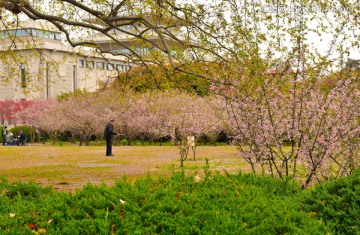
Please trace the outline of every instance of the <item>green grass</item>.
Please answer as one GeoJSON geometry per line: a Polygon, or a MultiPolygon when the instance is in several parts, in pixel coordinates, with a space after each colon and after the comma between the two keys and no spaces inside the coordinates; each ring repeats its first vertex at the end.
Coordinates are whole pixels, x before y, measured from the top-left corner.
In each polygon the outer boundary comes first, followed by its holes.
{"type": "MultiPolygon", "coordinates": [[[[33,146],[1,146],[0,167],[0,175],[11,181],[16,181],[27,182],[32,181],[39,184],[48,185],[57,185],[57,188],[62,189],[57,183],[62,182],[67,182],[66,190],[74,190],[81,187],[87,183],[101,184],[103,181],[112,186],[116,180],[125,176],[133,180],[144,177],[148,174],[155,176],[169,176],[174,169],[178,171],[180,164],[179,150],[174,146],[113,146],[114,157],[105,157],[105,146],[78,146],[67,143],[61,146],[54,146],[49,144],[33,146]],[[73,188],[68,186],[73,184],[73,188]]],[[[185,161],[184,168],[185,172],[202,174],[202,170],[208,158],[211,170],[223,172],[225,170],[235,173],[240,170],[247,171],[247,166],[240,157],[236,155],[236,147],[232,146],[198,146],[196,154],[196,161],[192,160],[192,155],[185,161]]]]}

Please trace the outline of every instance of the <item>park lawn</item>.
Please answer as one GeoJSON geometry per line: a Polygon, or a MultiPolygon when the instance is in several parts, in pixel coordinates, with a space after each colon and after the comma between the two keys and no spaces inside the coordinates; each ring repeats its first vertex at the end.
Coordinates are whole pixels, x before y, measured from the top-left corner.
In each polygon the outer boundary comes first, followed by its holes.
{"type": "MultiPolygon", "coordinates": [[[[10,181],[30,182],[31,181],[44,186],[52,186],[56,189],[67,191],[73,191],[82,187],[88,183],[96,185],[103,183],[109,185],[113,185],[116,179],[119,179],[125,176],[131,180],[142,178],[149,174],[153,176],[170,175],[175,170],[179,169],[180,163],[179,150],[174,146],[113,146],[114,157],[105,157],[105,146],[78,146],[70,145],[58,146],[42,145],[34,146],[30,145],[28,146],[1,146],[0,164],[0,176],[4,177],[10,181]]],[[[184,167],[185,173],[202,175],[207,159],[209,162],[210,170],[222,172],[226,171],[235,173],[241,170],[246,172],[250,169],[244,162],[242,158],[237,155],[237,151],[235,146],[198,146],[196,153],[196,160],[194,161],[190,152],[188,160],[185,161],[184,167]]]]}

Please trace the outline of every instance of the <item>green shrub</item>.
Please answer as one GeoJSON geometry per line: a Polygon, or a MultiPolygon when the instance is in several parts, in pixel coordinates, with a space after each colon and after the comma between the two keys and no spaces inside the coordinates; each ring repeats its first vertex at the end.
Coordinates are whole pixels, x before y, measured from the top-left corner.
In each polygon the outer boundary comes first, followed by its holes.
{"type": "MultiPolygon", "coordinates": [[[[4,127],[5,126],[0,126],[0,130],[2,134],[2,132],[2,131],[4,127]]],[[[1,143],[2,145],[3,137],[2,139],[2,135],[1,133],[0,135],[1,143]]]]}
{"type": "Polygon", "coordinates": [[[339,179],[334,179],[322,184],[317,185],[314,190],[312,190],[304,194],[302,205],[303,209],[309,214],[314,216],[321,220],[336,234],[360,234],[360,172],[359,170],[349,176],[339,179]]]}
{"type": "Polygon", "coordinates": [[[358,234],[359,212],[359,179],[354,176],[340,180],[332,181],[328,184],[319,186],[312,190],[302,190],[297,183],[290,181],[283,181],[267,176],[258,176],[240,173],[236,174],[214,174],[205,169],[206,176],[199,182],[195,182],[195,176],[186,176],[184,172],[174,172],[170,178],[161,177],[157,180],[149,176],[134,183],[127,182],[126,178],[116,181],[115,185],[111,186],[102,185],[96,186],[89,184],[74,193],[55,192],[49,188],[42,188],[35,184],[9,183],[3,178],[0,183],[0,212],[0,234],[30,234],[32,230],[39,232],[45,230],[47,234],[111,234],[111,230],[116,234],[335,234],[339,233],[358,234]]]}

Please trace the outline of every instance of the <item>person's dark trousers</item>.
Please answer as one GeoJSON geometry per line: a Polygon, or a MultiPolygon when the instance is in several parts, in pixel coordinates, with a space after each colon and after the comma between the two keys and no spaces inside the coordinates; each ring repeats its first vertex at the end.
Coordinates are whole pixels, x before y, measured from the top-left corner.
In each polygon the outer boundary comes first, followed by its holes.
{"type": "Polygon", "coordinates": [[[106,156],[110,156],[112,153],[112,139],[110,138],[106,138],[106,156]]]}
{"type": "Polygon", "coordinates": [[[6,143],[6,136],[2,136],[2,140],[4,147],[6,143]]]}

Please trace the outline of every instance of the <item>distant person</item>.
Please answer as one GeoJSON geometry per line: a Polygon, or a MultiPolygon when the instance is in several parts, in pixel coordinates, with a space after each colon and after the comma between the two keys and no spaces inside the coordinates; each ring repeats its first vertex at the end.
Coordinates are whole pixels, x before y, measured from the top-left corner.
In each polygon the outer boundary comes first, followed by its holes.
{"type": "Polygon", "coordinates": [[[117,135],[119,133],[114,132],[114,129],[113,124],[115,121],[115,119],[111,119],[106,125],[104,131],[104,137],[106,141],[106,156],[115,156],[112,153],[112,137],[113,135],[117,135]]]}
{"type": "Polygon", "coordinates": [[[20,134],[18,138],[19,138],[19,145],[24,146],[26,145],[27,137],[23,131],[24,130],[20,130],[20,134]]]}
{"type": "Polygon", "coordinates": [[[195,144],[195,136],[194,135],[188,136],[187,139],[188,143],[187,141],[188,149],[189,149],[190,147],[193,152],[193,159],[195,160],[196,145],[195,144]]]}
{"type": "Polygon", "coordinates": [[[7,126],[3,126],[2,133],[2,141],[4,147],[6,144],[6,138],[7,130],[7,126]]]}
{"type": "Polygon", "coordinates": [[[14,145],[14,144],[16,141],[13,136],[13,133],[9,132],[6,136],[6,144],[9,145],[14,145]]]}

